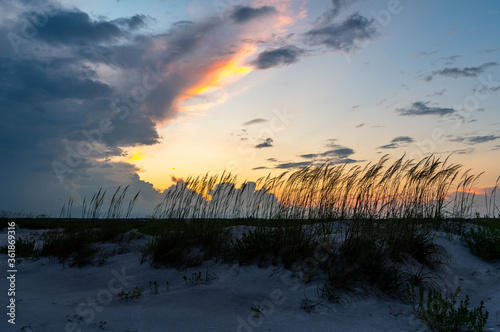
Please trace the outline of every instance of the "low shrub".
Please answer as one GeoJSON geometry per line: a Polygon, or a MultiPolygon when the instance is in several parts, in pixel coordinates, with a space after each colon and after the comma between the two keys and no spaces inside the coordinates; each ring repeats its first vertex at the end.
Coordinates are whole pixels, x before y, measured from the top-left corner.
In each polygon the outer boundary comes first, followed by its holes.
{"type": "Polygon", "coordinates": [[[438,291],[433,290],[429,290],[425,300],[424,288],[419,287],[418,295],[413,285],[408,285],[407,290],[407,294],[415,315],[419,319],[434,332],[455,332],[462,331],[473,332],[482,331],[488,319],[489,312],[485,310],[484,303],[482,300],[479,306],[469,311],[470,298],[466,295],[464,300],[460,301],[457,308],[457,298],[461,290],[459,286],[454,293],[444,298],[438,291]]]}

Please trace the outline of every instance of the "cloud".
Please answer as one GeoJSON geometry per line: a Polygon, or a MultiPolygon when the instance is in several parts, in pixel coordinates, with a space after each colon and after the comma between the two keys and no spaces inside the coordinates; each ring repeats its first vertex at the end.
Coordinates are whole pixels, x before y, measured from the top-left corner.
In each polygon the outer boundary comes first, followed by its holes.
{"type": "Polygon", "coordinates": [[[315,20],[315,25],[318,26],[324,26],[329,24],[343,11],[348,8],[358,0],[332,0],[332,9],[326,11],[315,20]]]}
{"type": "Polygon", "coordinates": [[[483,54],[487,54],[492,53],[497,51],[499,49],[483,49],[485,50],[478,51],[478,53],[483,54]]]}
{"type": "Polygon", "coordinates": [[[251,120],[242,124],[242,126],[247,126],[256,124],[261,123],[267,122],[268,120],[260,118],[256,118],[256,119],[251,120]]]}
{"type": "Polygon", "coordinates": [[[442,96],[446,91],[446,89],[441,89],[443,90],[436,91],[432,93],[427,95],[427,97],[442,96]]]}
{"type": "Polygon", "coordinates": [[[287,46],[276,49],[264,51],[259,54],[255,60],[250,63],[259,69],[268,69],[273,67],[277,67],[294,63],[298,61],[304,52],[305,51],[295,46],[287,46]]]}
{"type": "Polygon", "coordinates": [[[486,94],[487,96],[491,93],[495,92],[500,91],[500,85],[496,86],[488,86],[481,84],[477,84],[479,85],[474,86],[473,91],[482,95],[486,94]]]}
{"type": "Polygon", "coordinates": [[[397,137],[393,138],[391,142],[396,143],[410,143],[414,142],[414,139],[408,136],[399,136],[397,137]]]}
{"type": "Polygon", "coordinates": [[[418,58],[424,56],[428,56],[433,55],[439,52],[439,50],[435,50],[435,51],[426,52],[428,51],[422,51],[413,56],[413,58],[418,58]]]}
{"type": "Polygon", "coordinates": [[[356,13],[349,16],[340,24],[334,23],[327,26],[311,30],[306,33],[305,36],[307,42],[313,45],[323,45],[334,50],[343,51],[352,51],[358,49],[358,42],[372,39],[377,34],[377,30],[374,25],[374,20],[370,20],[356,13]]]}
{"type": "MultiPolygon", "coordinates": [[[[182,21],[172,24],[168,30],[156,34],[145,28],[152,19],[142,15],[112,19],[96,18],[75,8],[65,8],[60,6],[47,6],[47,24],[38,28],[36,34],[27,41],[12,46],[8,38],[0,39],[0,118],[1,154],[10,157],[0,164],[0,171],[9,177],[1,183],[4,189],[0,193],[0,209],[25,209],[57,215],[62,204],[70,197],[91,197],[99,187],[115,187],[128,184],[141,191],[140,206],[152,208],[146,213],[151,213],[160,195],[152,185],[141,180],[134,165],[123,161],[125,152],[131,147],[156,144],[162,140],[157,130],[163,123],[188,115],[186,104],[201,94],[207,101],[217,97],[217,90],[229,84],[220,80],[221,74],[228,67],[226,78],[230,82],[253,69],[244,65],[256,49],[255,44],[248,42],[249,38],[270,38],[270,33],[262,28],[266,22],[253,21],[252,29],[235,23],[232,17],[219,18],[211,17],[194,22],[182,21]]],[[[12,32],[22,36],[23,18],[40,11],[40,1],[3,0],[0,7],[10,9],[1,13],[0,35],[7,36],[12,32]]],[[[262,144],[272,145],[272,141],[266,141],[262,144]]]]}
{"type": "Polygon", "coordinates": [[[296,169],[303,168],[310,165],[317,166],[327,163],[331,165],[354,163],[360,161],[350,158],[355,152],[353,149],[338,144],[336,139],[330,139],[324,147],[324,150],[316,153],[301,154],[297,157],[308,160],[304,161],[280,161],[275,158],[269,158],[267,161],[277,164],[268,168],[281,169],[296,169]]]}
{"type": "Polygon", "coordinates": [[[246,23],[257,18],[264,16],[273,15],[278,13],[275,7],[269,6],[264,6],[257,8],[247,7],[241,6],[237,6],[233,12],[230,16],[234,21],[235,23],[239,24],[246,23]]]}
{"type": "Polygon", "coordinates": [[[437,60],[440,61],[445,61],[445,62],[450,64],[456,61],[457,59],[463,57],[460,55],[452,55],[454,56],[442,57],[437,60]]]}
{"type": "Polygon", "coordinates": [[[490,63],[485,63],[477,67],[467,67],[463,68],[453,67],[447,67],[441,70],[435,71],[425,77],[425,81],[432,81],[435,76],[437,75],[454,78],[465,77],[477,77],[487,69],[494,66],[499,64],[495,62],[488,62],[490,63]]]}
{"type": "Polygon", "coordinates": [[[286,162],[284,163],[280,163],[273,168],[278,169],[294,169],[303,168],[308,166],[311,165],[311,162],[286,162]]]}
{"type": "Polygon", "coordinates": [[[129,28],[146,24],[140,16],[135,16],[129,19],[122,19],[114,22],[106,21],[93,21],[88,14],[78,11],[60,11],[54,13],[47,18],[47,23],[38,33],[36,38],[43,40],[53,45],[66,44],[71,44],[80,45],[94,43],[98,43],[115,40],[120,37],[124,36],[126,32],[121,26],[125,25],[129,28]]]}
{"type": "Polygon", "coordinates": [[[450,139],[452,140],[450,141],[463,143],[471,145],[479,144],[494,141],[500,138],[500,136],[494,135],[486,135],[482,136],[478,136],[460,137],[456,137],[458,138],[450,139]]]}
{"type": "Polygon", "coordinates": [[[430,107],[427,105],[431,102],[424,102],[418,101],[413,103],[410,107],[404,108],[400,108],[396,109],[400,114],[402,116],[412,116],[433,115],[437,115],[441,117],[447,115],[453,114],[453,113],[457,112],[456,110],[451,108],[430,107]]]}
{"type": "Polygon", "coordinates": [[[329,150],[320,154],[319,155],[319,156],[324,157],[337,159],[341,159],[346,158],[356,152],[353,149],[339,146],[335,149],[331,150],[329,150]]]}
{"type": "Polygon", "coordinates": [[[319,155],[317,154],[302,154],[304,155],[299,155],[299,157],[306,159],[313,159],[317,157],[319,155]]]}
{"type": "Polygon", "coordinates": [[[272,138],[268,138],[264,140],[265,141],[261,143],[256,145],[255,148],[259,148],[257,149],[272,147],[273,140],[272,138]]]}
{"type": "Polygon", "coordinates": [[[363,123],[359,124],[354,127],[359,128],[360,128],[366,125],[364,124],[366,123],[363,123]]]}
{"type": "Polygon", "coordinates": [[[408,144],[414,142],[414,139],[408,136],[399,136],[394,138],[393,138],[390,143],[382,146],[378,147],[378,149],[395,149],[408,144]]]}

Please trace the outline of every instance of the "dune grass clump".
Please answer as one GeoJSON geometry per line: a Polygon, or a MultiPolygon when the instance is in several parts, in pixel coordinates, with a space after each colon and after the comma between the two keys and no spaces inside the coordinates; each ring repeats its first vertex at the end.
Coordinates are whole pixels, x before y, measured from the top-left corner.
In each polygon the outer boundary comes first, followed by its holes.
{"type": "Polygon", "coordinates": [[[413,221],[356,221],[346,222],[338,237],[330,248],[320,266],[327,276],[321,289],[321,295],[332,301],[338,301],[343,295],[356,289],[360,290],[368,288],[380,291],[385,294],[400,296],[405,284],[409,281],[425,279],[421,269],[433,270],[441,263],[445,255],[444,249],[433,242],[433,236],[427,225],[413,221]],[[408,269],[408,265],[414,265],[417,261],[422,268],[415,271],[408,269]]]}
{"type": "Polygon", "coordinates": [[[82,267],[93,263],[96,255],[98,251],[94,244],[98,242],[116,241],[120,242],[123,238],[123,234],[131,229],[130,224],[109,220],[110,221],[83,222],[73,223],[66,225],[66,229],[62,231],[61,230],[51,231],[44,235],[44,241],[40,253],[41,256],[57,257],[61,263],[69,262],[69,267],[82,267]]]}
{"type": "MultiPolygon", "coordinates": [[[[38,258],[40,253],[38,248],[35,245],[35,240],[23,240],[22,238],[18,238],[15,243],[15,251],[16,257],[21,258],[30,258],[34,259],[38,258]]],[[[0,247],[0,253],[5,254],[9,253],[8,252],[8,245],[5,245],[0,247]]]]}
{"type": "Polygon", "coordinates": [[[235,240],[232,246],[236,257],[240,264],[248,264],[256,262],[259,267],[263,267],[271,263],[275,265],[282,263],[286,268],[290,268],[294,263],[300,262],[307,257],[312,256],[318,243],[312,232],[301,225],[285,225],[278,227],[269,227],[259,226],[252,230],[245,232],[241,238],[235,240]]]}
{"type": "Polygon", "coordinates": [[[94,242],[94,237],[91,231],[69,233],[59,232],[56,231],[46,234],[45,239],[40,254],[42,256],[56,257],[60,262],[64,264],[68,261],[71,268],[75,266],[80,267],[91,264],[94,257],[98,250],[91,244],[94,242]]]}
{"type": "Polygon", "coordinates": [[[156,268],[161,266],[179,268],[198,266],[205,260],[210,258],[221,259],[229,244],[230,238],[230,231],[222,227],[222,225],[216,221],[195,221],[189,222],[181,220],[167,223],[161,234],[155,237],[146,245],[141,249],[142,255],[141,263],[147,261],[156,268]]]}
{"type": "Polygon", "coordinates": [[[464,232],[462,236],[462,241],[466,243],[469,246],[471,253],[486,260],[491,260],[500,259],[500,219],[484,219],[476,222],[476,225],[472,226],[469,230],[464,232]]]}

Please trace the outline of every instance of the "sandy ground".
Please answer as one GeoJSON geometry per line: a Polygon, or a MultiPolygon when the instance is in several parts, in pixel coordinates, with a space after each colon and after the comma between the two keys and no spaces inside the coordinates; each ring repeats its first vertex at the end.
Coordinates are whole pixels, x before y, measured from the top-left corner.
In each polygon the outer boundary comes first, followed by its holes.
{"type": "MultiPolygon", "coordinates": [[[[7,262],[7,254],[0,255],[2,279],[3,318],[0,324],[0,331],[120,331],[127,332],[160,331],[177,332],[200,331],[302,331],[426,331],[425,327],[413,316],[411,307],[398,299],[381,298],[376,296],[354,296],[340,303],[323,302],[308,312],[300,307],[304,298],[315,299],[317,284],[300,284],[290,272],[280,267],[258,268],[254,266],[243,267],[207,262],[201,267],[180,271],[173,269],[154,269],[147,263],[140,264],[141,255],[136,249],[148,239],[144,237],[119,246],[111,243],[103,244],[103,248],[116,253],[102,265],[79,268],[69,268],[52,259],[42,258],[34,261],[24,260],[17,264],[15,291],[15,325],[8,323],[9,286],[7,262]],[[137,287],[145,287],[142,295],[138,299],[124,300],[117,295],[121,291],[134,291],[137,287]],[[188,278],[199,272],[202,276],[201,280],[191,283],[184,281],[184,275],[188,278]],[[149,281],[158,283],[158,293],[150,289],[149,281]],[[250,309],[259,306],[263,309],[259,317],[250,309]]],[[[477,306],[482,299],[490,315],[486,330],[500,331],[500,262],[487,263],[474,256],[455,238],[439,232],[435,240],[446,249],[449,255],[446,263],[433,281],[451,290],[461,285],[462,294],[469,294],[472,306],[477,306]]],[[[37,236],[41,231],[18,230],[18,236],[24,237],[37,236]]],[[[6,229],[1,234],[1,245],[5,245],[6,229]]]]}

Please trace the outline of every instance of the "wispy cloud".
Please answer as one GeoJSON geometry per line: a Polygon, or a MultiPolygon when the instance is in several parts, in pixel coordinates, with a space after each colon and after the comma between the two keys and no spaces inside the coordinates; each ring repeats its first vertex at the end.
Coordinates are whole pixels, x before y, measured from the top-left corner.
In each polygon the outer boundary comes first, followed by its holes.
{"type": "Polygon", "coordinates": [[[452,114],[456,112],[456,110],[452,108],[432,107],[428,106],[429,102],[416,101],[410,106],[406,108],[399,108],[395,110],[400,113],[401,116],[412,116],[433,115],[437,115],[441,117],[443,116],[452,114]]]}
{"type": "Polygon", "coordinates": [[[287,46],[276,49],[264,51],[259,54],[255,60],[250,63],[259,69],[268,69],[273,67],[277,67],[294,63],[298,61],[305,51],[295,46],[287,46]]]}
{"type": "Polygon", "coordinates": [[[278,13],[275,7],[269,6],[264,6],[257,8],[248,7],[242,6],[237,6],[234,10],[230,17],[233,19],[235,23],[239,24],[246,23],[257,18],[265,16],[274,15],[278,13]]]}
{"type": "Polygon", "coordinates": [[[303,168],[308,166],[311,165],[311,162],[283,162],[285,163],[280,163],[275,166],[274,168],[279,169],[294,169],[303,168]]]}
{"type": "Polygon", "coordinates": [[[390,143],[382,146],[378,147],[378,149],[395,149],[408,144],[414,142],[414,139],[408,136],[399,136],[394,138],[393,138],[390,143]]]}
{"type": "Polygon", "coordinates": [[[454,67],[447,67],[441,70],[435,71],[425,77],[425,81],[432,81],[436,75],[454,78],[465,77],[478,77],[478,75],[482,73],[489,68],[499,65],[495,62],[488,62],[476,67],[466,67],[462,68],[454,67]]]}
{"type": "Polygon", "coordinates": [[[349,16],[341,23],[333,23],[327,26],[308,31],[305,35],[307,42],[313,45],[323,45],[334,50],[349,52],[358,49],[358,42],[373,39],[377,34],[377,30],[374,25],[374,21],[356,13],[349,16]]]}
{"type": "Polygon", "coordinates": [[[257,118],[246,122],[242,124],[242,126],[246,126],[262,123],[267,122],[268,120],[260,118],[257,118]]]}
{"type": "Polygon", "coordinates": [[[470,145],[474,145],[493,141],[500,139],[500,136],[496,135],[484,135],[482,136],[478,136],[458,137],[454,138],[449,141],[464,143],[470,145]]]}
{"type": "Polygon", "coordinates": [[[422,51],[413,56],[413,58],[418,58],[420,57],[433,55],[438,53],[439,51],[440,50],[436,50],[432,51],[422,51]]]}
{"type": "Polygon", "coordinates": [[[255,148],[259,149],[264,148],[272,147],[273,145],[273,139],[271,138],[267,138],[261,143],[256,145],[255,148]]]}
{"type": "Polygon", "coordinates": [[[436,91],[432,93],[427,95],[427,97],[429,97],[442,96],[446,91],[446,89],[441,89],[443,90],[436,91]]]}

